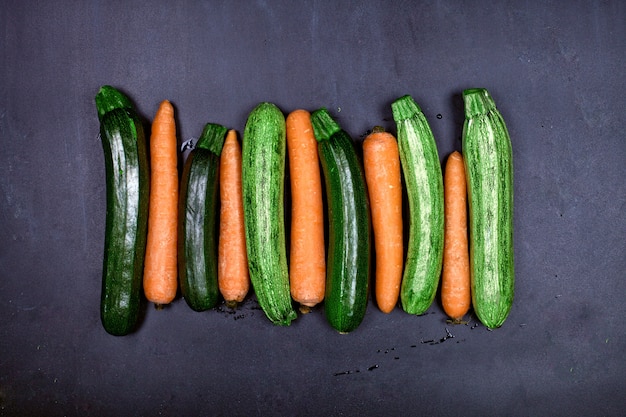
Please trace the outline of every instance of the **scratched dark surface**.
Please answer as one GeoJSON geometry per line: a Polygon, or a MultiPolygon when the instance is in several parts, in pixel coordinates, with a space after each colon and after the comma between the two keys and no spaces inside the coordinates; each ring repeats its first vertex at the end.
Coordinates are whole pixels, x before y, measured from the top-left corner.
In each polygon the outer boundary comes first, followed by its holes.
{"type": "Polygon", "coordinates": [[[623,416],[626,379],[626,191],[625,182],[626,4],[619,1],[517,2],[395,1],[373,2],[283,1],[82,2],[3,0],[0,11],[0,416],[157,416],[204,415],[211,416],[556,415],[623,416]],[[203,313],[193,312],[180,297],[162,312],[145,305],[138,331],[125,337],[108,336],[100,325],[99,310],[105,210],[104,162],[93,96],[104,83],[126,91],[144,119],[151,120],[160,101],[167,98],[175,105],[180,142],[199,136],[206,122],[220,123],[242,132],[248,112],[260,101],[272,101],[284,111],[327,107],[357,143],[377,123],[394,132],[389,104],[401,95],[412,94],[430,121],[442,160],[460,146],[463,88],[484,87],[491,92],[508,126],[514,151],[516,296],[510,316],[501,329],[488,331],[471,316],[468,325],[449,325],[437,300],[425,316],[411,316],[398,309],[386,316],[371,302],[362,325],[350,335],[339,335],[326,323],[321,306],[284,329],[269,324],[252,295],[236,314],[222,307],[203,313]]]}

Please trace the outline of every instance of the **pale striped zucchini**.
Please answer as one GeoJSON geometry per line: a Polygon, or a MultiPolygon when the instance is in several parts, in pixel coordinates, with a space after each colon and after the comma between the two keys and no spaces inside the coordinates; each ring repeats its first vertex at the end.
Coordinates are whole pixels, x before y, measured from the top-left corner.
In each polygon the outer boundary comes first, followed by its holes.
{"type": "Polygon", "coordinates": [[[286,130],[284,114],[272,103],[263,102],[256,106],[249,115],[244,130],[242,149],[242,184],[245,230],[250,279],[259,304],[269,319],[276,325],[289,325],[297,316],[292,304],[290,291],[285,238],[284,207],[284,181],[286,157],[286,130]]]}
{"type": "Polygon", "coordinates": [[[510,312],[514,294],[513,221],[513,179],[512,148],[508,131],[502,117],[486,89],[467,89],[463,93],[465,109],[465,118],[462,141],[467,180],[469,211],[471,285],[473,308],[480,321],[488,328],[496,328],[501,326],[510,312]]]}
{"type": "Polygon", "coordinates": [[[393,117],[396,123],[399,150],[409,205],[409,239],[400,295],[402,307],[405,312],[418,315],[425,313],[432,303],[437,291],[442,266],[444,233],[443,180],[436,142],[430,127],[423,113],[412,97],[405,95],[392,103],[393,117]]]}

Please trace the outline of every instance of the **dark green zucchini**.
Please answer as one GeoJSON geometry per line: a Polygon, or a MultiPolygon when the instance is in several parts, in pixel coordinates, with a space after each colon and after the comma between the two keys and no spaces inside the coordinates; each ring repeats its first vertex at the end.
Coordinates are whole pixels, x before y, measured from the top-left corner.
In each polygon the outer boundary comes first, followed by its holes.
{"type": "Polygon", "coordinates": [[[219,298],[217,275],[217,241],[218,229],[217,224],[219,205],[218,193],[219,181],[219,158],[227,130],[224,126],[210,123],[205,125],[203,132],[195,147],[188,155],[183,168],[179,199],[178,265],[181,293],[189,307],[196,311],[204,311],[214,307],[217,303],[219,298]]]}
{"type": "Polygon", "coordinates": [[[468,89],[463,92],[465,115],[462,143],[466,172],[469,210],[470,252],[470,271],[473,308],[480,321],[488,328],[496,328],[501,326],[511,310],[514,294],[513,211],[513,159],[511,142],[505,123],[492,98],[485,89],[468,89]]]}
{"type": "Polygon", "coordinates": [[[325,180],[328,205],[329,234],[326,289],[324,306],[326,318],[333,328],[342,333],[347,333],[356,329],[363,320],[367,308],[370,267],[370,220],[369,205],[364,174],[351,138],[332,118],[326,109],[320,109],[312,113],[311,119],[318,145],[318,150],[325,180]]]}
{"type": "Polygon", "coordinates": [[[95,98],[100,124],[100,133],[105,159],[106,191],[106,217],[105,240],[101,302],[101,319],[104,329],[112,335],[126,335],[134,329],[137,323],[141,295],[142,279],[146,242],[149,183],[149,175],[146,143],[142,124],[128,98],[111,86],[102,86],[95,98]]]}
{"type": "Polygon", "coordinates": [[[273,104],[264,102],[256,106],[249,115],[245,126],[242,144],[242,186],[245,230],[250,279],[255,293],[261,307],[269,319],[276,325],[289,325],[297,316],[292,304],[290,291],[285,238],[284,199],[284,184],[286,148],[286,130],[284,114],[273,104]]]}
{"type": "Polygon", "coordinates": [[[397,138],[409,206],[409,236],[405,266],[400,294],[402,307],[407,313],[419,315],[425,313],[432,303],[437,291],[442,267],[444,235],[444,202],[443,179],[436,143],[428,122],[417,103],[408,95],[399,98],[392,103],[393,116],[397,126],[397,138]]]}

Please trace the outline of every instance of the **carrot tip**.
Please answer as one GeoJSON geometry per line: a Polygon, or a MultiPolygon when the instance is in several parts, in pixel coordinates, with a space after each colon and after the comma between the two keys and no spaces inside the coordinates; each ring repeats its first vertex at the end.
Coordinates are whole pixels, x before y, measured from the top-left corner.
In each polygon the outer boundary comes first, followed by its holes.
{"type": "Polygon", "coordinates": [[[228,300],[224,302],[226,306],[227,307],[234,310],[235,309],[237,308],[238,304],[238,302],[234,300],[228,300]]]}
{"type": "Polygon", "coordinates": [[[155,303],[154,305],[155,309],[159,311],[164,309],[164,304],[159,303],[155,303]]]}
{"type": "Polygon", "coordinates": [[[451,318],[445,321],[447,322],[447,323],[455,325],[462,324],[466,325],[467,324],[470,322],[466,320],[463,320],[463,317],[459,318],[451,318]]]}
{"type": "Polygon", "coordinates": [[[306,305],[300,304],[299,309],[299,310],[302,314],[306,314],[310,313],[312,309],[311,307],[306,305]]]}

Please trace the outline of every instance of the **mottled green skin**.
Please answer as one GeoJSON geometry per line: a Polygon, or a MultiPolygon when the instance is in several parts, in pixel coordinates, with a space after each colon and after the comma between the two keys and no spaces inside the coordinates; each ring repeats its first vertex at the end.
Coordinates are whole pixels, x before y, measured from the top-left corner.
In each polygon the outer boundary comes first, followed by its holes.
{"type": "Polygon", "coordinates": [[[121,93],[113,94],[108,87],[106,97],[99,93],[96,97],[97,108],[101,122],[100,133],[105,159],[106,185],[106,220],[101,303],[101,319],[103,326],[108,333],[119,336],[129,334],[137,324],[141,293],[143,267],[146,243],[149,182],[149,176],[146,143],[142,124],[132,107],[115,107],[120,103],[129,102],[121,93]]]}
{"type": "Polygon", "coordinates": [[[403,96],[392,103],[393,116],[397,127],[397,138],[409,205],[409,235],[406,259],[400,293],[401,305],[406,313],[419,315],[424,314],[431,305],[436,294],[442,268],[444,235],[444,199],[442,171],[435,140],[429,125],[420,108],[410,96],[403,96]]]}
{"type": "Polygon", "coordinates": [[[297,316],[291,302],[285,240],[284,207],[284,179],[286,148],[286,132],[284,114],[273,103],[260,103],[249,115],[245,126],[242,144],[242,184],[245,232],[250,278],[259,303],[268,318],[276,325],[289,325],[297,316]]]}
{"type": "Polygon", "coordinates": [[[342,333],[347,333],[356,329],[363,320],[367,308],[370,267],[370,220],[369,205],[363,171],[357,157],[353,142],[347,133],[339,128],[323,108],[312,114],[311,118],[318,144],[318,150],[324,176],[328,200],[329,240],[325,297],[325,310],[326,318],[333,328],[342,333]]]}
{"type": "Polygon", "coordinates": [[[179,200],[179,215],[178,264],[181,292],[189,307],[196,311],[204,311],[216,306],[219,298],[217,271],[218,266],[217,243],[218,229],[217,225],[219,173],[219,158],[227,130],[224,126],[213,124],[207,124],[198,143],[188,156],[183,169],[179,200]]]}
{"type": "Polygon", "coordinates": [[[465,111],[466,115],[463,133],[463,150],[467,181],[469,212],[471,284],[473,307],[478,318],[488,328],[499,328],[506,319],[512,306],[514,294],[513,223],[513,176],[512,149],[509,135],[503,119],[487,91],[483,89],[464,90],[465,111]]]}

